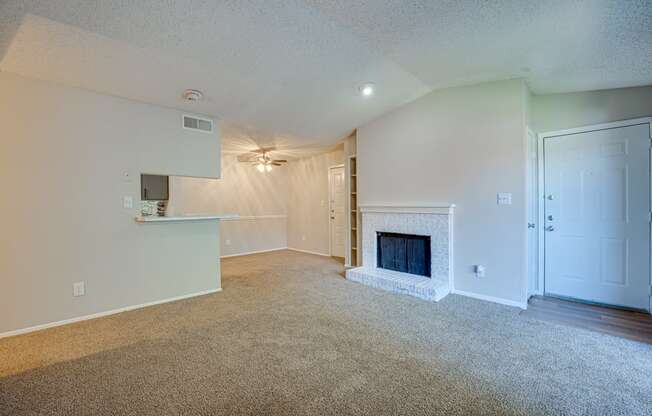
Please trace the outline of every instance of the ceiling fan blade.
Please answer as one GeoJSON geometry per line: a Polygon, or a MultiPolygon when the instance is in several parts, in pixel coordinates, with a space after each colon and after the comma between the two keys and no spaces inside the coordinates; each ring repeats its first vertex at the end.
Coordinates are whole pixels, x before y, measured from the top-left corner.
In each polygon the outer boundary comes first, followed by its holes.
{"type": "Polygon", "coordinates": [[[269,159],[268,152],[276,150],[276,146],[269,146],[265,147],[258,147],[258,149],[248,151],[237,156],[237,160],[240,162],[248,162],[256,160],[263,162],[265,161],[260,159],[269,159]]]}
{"type": "Polygon", "coordinates": [[[258,155],[257,153],[253,152],[248,152],[237,156],[237,160],[240,162],[248,162],[257,157],[258,155]]]}
{"type": "Polygon", "coordinates": [[[281,163],[286,163],[289,161],[282,159],[276,159],[271,161],[281,163]]]}
{"type": "Polygon", "coordinates": [[[281,165],[283,164],[279,163],[272,162],[271,164],[275,166],[283,166],[281,165]]]}

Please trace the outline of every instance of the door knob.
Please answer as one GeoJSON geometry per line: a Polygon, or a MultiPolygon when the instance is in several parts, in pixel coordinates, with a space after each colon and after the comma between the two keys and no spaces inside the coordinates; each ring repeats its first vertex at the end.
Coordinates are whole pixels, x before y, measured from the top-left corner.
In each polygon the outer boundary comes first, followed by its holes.
{"type": "Polygon", "coordinates": [[[554,226],[551,225],[546,227],[546,231],[551,232],[555,230],[554,226]]]}
{"type": "Polygon", "coordinates": [[[529,229],[533,229],[537,227],[536,226],[535,223],[528,223],[528,227],[529,229]]]}
{"type": "Polygon", "coordinates": [[[552,194],[549,194],[547,197],[548,200],[553,200],[554,198],[552,194]]]}

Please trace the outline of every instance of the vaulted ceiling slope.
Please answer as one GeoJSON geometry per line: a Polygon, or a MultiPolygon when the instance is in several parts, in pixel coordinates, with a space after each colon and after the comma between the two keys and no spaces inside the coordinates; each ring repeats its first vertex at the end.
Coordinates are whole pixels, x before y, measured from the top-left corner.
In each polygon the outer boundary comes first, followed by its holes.
{"type": "Polygon", "coordinates": [[[331,142],[347,135],[352,129],[436,88],[518,77],[525,77],[534,93],[565,92],[652,84],[652,0],[438,0],[358,0],[172,0],[5,0],[0,2],[0,70],[151,103],[212,115],[269,132],[286,134],[312,141],[331,142]],[[201,89],[206,100],[190,107],[179,98],[185,88],[201,89]],[[358,95],[358,87],[369,80],[377,85],[377,94],[370,100],[358,95]]]}

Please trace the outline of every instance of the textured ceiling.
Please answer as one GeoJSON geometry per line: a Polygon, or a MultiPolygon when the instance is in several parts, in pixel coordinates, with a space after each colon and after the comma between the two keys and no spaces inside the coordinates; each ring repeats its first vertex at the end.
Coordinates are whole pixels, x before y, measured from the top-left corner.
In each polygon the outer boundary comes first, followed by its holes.
{"type": "Polygon", "coordinates": [[[652,84],[652,0],[538,0],[455,1],[339,0],[178,0],[172,1],[150,0],[0,0],[0,70],[90,89],[99,92],[215,116],[260,131],[289,143],[330,142],[346,136],[356,127],[435,88],[519,77],[525,78],[534,93],[565,92],[652,84]],[[185,88],[202,89],[207,99],[190,107],[179,98],[185,88]],[[357,87],[368,80],[378,84],[377,95],[369,100],[358,95],[357,87]]]}

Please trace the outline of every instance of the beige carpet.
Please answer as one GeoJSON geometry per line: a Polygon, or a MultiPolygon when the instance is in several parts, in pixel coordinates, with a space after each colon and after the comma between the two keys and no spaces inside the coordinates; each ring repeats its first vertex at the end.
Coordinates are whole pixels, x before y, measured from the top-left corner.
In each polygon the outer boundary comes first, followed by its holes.
{"type": "Polygon", "coordinates": [[[0,415],[13,415],[462,415],[523,414],[534,415],[650,415],[652,407],[652,347],[644,344],[520,317],[516,309],[451,295],[438,304],[380,291],[342,279],[342,264],[332,259],[286,251],[227,259],[223,263],[224,292],[12,338],[0,340],[0,415]]]}

